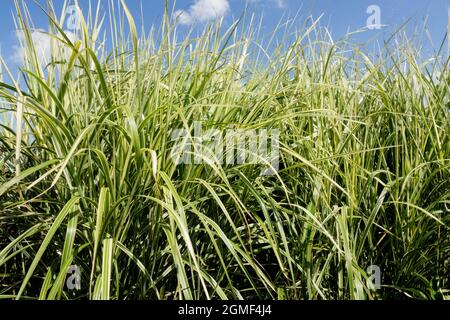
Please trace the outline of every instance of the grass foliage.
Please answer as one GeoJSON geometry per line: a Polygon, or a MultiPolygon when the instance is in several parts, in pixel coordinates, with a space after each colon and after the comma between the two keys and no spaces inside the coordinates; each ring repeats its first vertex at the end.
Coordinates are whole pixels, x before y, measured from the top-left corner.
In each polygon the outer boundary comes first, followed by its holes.
{"type": "Polygon", "coordinates": [[[397,298],[444,299],[450,296],[450,89],[448,44],[446,38],[432,60],[423,58],[412,42],[402,41],[401,30],[375,54],[366,53],[346,38],[334,43],[318,21],[306,23],[295,33],[290,23],[280,24],[272,36],[260,35],[258,22],[245,17],[228,27],[218,22],[183,36],[167,10],[160,27],[141,33],[124,2],[109,1],[105,17],[95,6],[83,20],[76,40],[63,31],[64,16],[58,16],[50,4],[46,9],[52,46],[52,60],[42,65],[32,40],[33,24],[25,4],[16,0],[18,29],[23,30],[24,64],[18,81],[2,60],[0,127],[0,299],[388,299],[397,298]],[[227,129],[272,129],[280,131],[280,168],[275,176],[260,176],[260,164],[222,165],[205,158],[202,164],[175,165],[170,156],[172,130],[182,128],[192,132],[195,121],[201,121],[204,127],[227,129]],[[68,269],[75,264],[81,271],[81,290],[69,290],[66,285],[68,269]],[[380,266],[383,287],[377,291],[370,285],[367,269],[370,265],[380,266]]]}

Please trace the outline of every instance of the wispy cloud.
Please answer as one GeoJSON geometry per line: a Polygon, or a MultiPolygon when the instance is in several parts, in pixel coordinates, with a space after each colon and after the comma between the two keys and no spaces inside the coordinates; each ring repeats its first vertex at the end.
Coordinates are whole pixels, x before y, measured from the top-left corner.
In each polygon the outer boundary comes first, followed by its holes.
{"type": "Polygon", "coordinates": [[[278,8],[286,8],[286,4],[285,0],[274,0],[278,8]]]}
{"type": "Polygon", "coordinates": [[[250,2],[260,5],[269,6],[274,6],[274,5],[279,8],[282,9],[287,7],[286,2],[286,0],[250,0],[250,2]]]}
{"type": "MultiPolygon", "coordinates": [[[[61,50],[61,44],[56,40],[51,37],[45,30],[41,29],[36,29],[31,31],[31,40],[33,44],[36,54],[38,61],[41,65],[45,65],[51,62],[52,54],[52,49],[59,50],[54,52],[65,54],[61,50]]],[[[22,64],[25,60],[27,56],[26,53],[27,48],[25,35],[23,31],[19,30],[15,32],[19,43],[13,47],[13,54],[12,59],[15,63],[22,64]]],[[[76,36],[73,32],[66,30],[65,32],[68,38],[72,41],[76,41],[76,36]]]]}
{"type": "Polygon", "coordinates": [[[186,24],[202,23],[222,17],[230,11],[230,5],[228,0],[197,0],[186,10],[179,10],[174,13],[175,17],[180,24],[186,24]]]}

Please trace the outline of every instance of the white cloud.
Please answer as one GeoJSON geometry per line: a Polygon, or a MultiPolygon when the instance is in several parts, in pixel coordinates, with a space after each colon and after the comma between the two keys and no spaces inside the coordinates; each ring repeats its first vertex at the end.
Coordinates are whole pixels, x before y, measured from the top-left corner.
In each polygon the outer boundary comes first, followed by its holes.
{"type": "MultiPolygon", "coordinates": [[[[31,32],[31,38],[36,52],[37,58],[40,64],[44,66],[51,62],[52,54],[52,49],[59,49],[57,52],[66,56],[68,55],[68,50],[61,51],[63,45],[57,40],[48,35],[43,29],[36,29],[31,32]]],[[[14,46],[13,61],[17,63],[22,64],[26,57],[26,40],[24,32],[19,29],[16,33],[17,38],[19,42],[19,45],[14,46]]],[[[72,41],[76,41],[76,35],[71,32],[66,30],[65,32],[67,37],[72,41]]]]}
{"type": "Polygon", "coordinates": [[[269,6],[273,6],[274,5],[279,8],[282,9],[287,7],[286,2],[286,0],[251,0],[249,1],[255,4],[261,5],[265,5],[265,3],[269,3],[269,6]]]}
{"type": "Polygon", "coordinates": [[[176,19],[178,19],[178,22],[182,24],[191,24],[199,22],[201,23],[205,22],[222,17],[230,10],[229,0],[197,0],[186,10],[179,10],[174,13],[176,19]]]}
{"type": "Polygon", "coordinates": [[[275,1],[278,8],[285,8],[286,6],[285,0],[273,0],[275,1]]]}

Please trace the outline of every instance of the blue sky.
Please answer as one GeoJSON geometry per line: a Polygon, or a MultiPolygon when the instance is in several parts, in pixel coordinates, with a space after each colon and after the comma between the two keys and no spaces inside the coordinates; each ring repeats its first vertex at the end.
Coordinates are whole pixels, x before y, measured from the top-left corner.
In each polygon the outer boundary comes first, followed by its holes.
{"type": "MultiPolygon", "coordinates": [[[[278,22],[299,13],[299,26],[304,19],[310,15],[318,18],[323,12],[322,24],[329,27],[334,38],[338,39],[350,31],[366,27],[368,18],[373,15],[366,12],[370,5],[376,5],[380,10],[380,23],[385,26],[380,29],[367,30],[357,36],[358,41],[367,41],[371,39],[382,39],[387,37],[407,19],[411,19],[408,25],[408,29],[411,33],[418,27],[422,27],[426,21],[427,28],[436,48],[443,39],[447,30],[449,16],[450,0],[303,0],[248,0],[249,12],[264,17],[263,32],[270,32],[278,22]]],[[[245,0],[177,0],[174,9],[178,10],[180,22],[186,28],[192,25],[201,25],[206,22],[216,19],[222,15],[227,24],[241,14],[246,4],[245,0]]],[[[11,61],[16,53],[17,40],[12,16],[14,11],[14,0],[0,0],[0,43],[3,57],[11,61]]],[[[140,7],[144,13],[144,25],[148,27],[153,24],[158,25],[161,20],[164,8],[164,0],[127,0],[127,3],[140,24],[140,7]]],[[[45,17],[32,0],[25,0],[33,17],[36,28],[47,29],[47,22],[45,17]]],[[[88,0],[78,0],[83,11],[87,8],[88,0]]],[[[61,10],[63,0],[54,0],[57,10],[61,10]]],[[[107,0],[98,0],[105,2],[105,9],[107,0]]],[[[175,3],[170,0],[170,5],[175,3]]],[[[45,4],[44,0],[39,1],[45,4]]]]}

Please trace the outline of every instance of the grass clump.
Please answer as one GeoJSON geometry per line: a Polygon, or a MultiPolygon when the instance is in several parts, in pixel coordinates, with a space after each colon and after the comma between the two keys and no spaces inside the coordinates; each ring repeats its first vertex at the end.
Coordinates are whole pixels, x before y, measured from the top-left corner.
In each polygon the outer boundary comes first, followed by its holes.
{"type": "Polygon", "coordinates": [[[258,36],[253,21],[239,21],[227,29],[220,22],[206,27],[198,37],[192,33],[178,41],[179,31],[167,12],[159,29],[140,34],[124,2],[119,6],[110,0],[106,19],[96,9],[80,21],[82,28],[75,38],[63,31],[64,17],[58,18],[51,6],[47,9],[53,56],[43,64],[32,40],[32,22],[23,3],[16,1],[18,28],[23,31],[24,61],[21,81],[15,81],[3,62],[4,82],[0,82],[1,115],[0,136],[0,298],[59,299],[387,299],[397,298],[444,299],[449,297],[450,223],[449,57],[445,42],[432,60],[423,59],[408,42],[389,43],[373,57],[344,39],[335,44],[317,22],[291,35],[288,26],[281,42],[258,36]],[[279,131],[280,166],[275,175],[261,176],[261,164],[226,165],[204,158],[202,163],[176,165],[171,157],[173,130],[182,129],[191,134],[199,121],[204,128],[279,131]],[[80,290],[69,290],[66,283],[70,266],[78,266],[81,277],[80,290]],[[381,288],[375,291],[366,268],[374,264],[381,269],[381,288]],[[109,21],[108,45],[101,38],[105,19],[109,21]]]}

